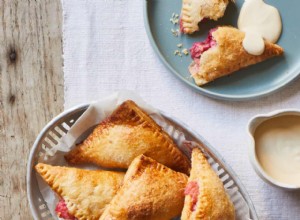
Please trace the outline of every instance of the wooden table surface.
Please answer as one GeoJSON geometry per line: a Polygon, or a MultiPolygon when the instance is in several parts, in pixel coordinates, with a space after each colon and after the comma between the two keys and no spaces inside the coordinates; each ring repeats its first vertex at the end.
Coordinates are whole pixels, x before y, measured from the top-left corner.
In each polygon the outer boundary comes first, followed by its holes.
{"type": "Polygon", "coordinates": [[[23,220],[32,219],[27,200],[26,189],[26,168],[29,152],[34,141],[37,135],[46,123],[56,115],[63,110],[63,83],[62,60],[62,12],[60,0],[44,0],[40,1],[32,0],[0,0],[0,138],[1,142],[0,151],[0,220],[22,219],[23,220]]]}

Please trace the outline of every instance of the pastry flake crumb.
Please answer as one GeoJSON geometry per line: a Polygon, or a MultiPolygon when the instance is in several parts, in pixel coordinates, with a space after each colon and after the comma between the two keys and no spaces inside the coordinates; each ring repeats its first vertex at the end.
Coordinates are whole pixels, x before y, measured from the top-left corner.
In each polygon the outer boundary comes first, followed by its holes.
{"type": "Polygon", "coordinates": [[[179,15],[175,13],[172,13],[172,15],[170,19],[170,21],[173,25],[177,25],[179,22],[179,15]]]}
{"type": "Polygon", "coordinates": [[[182,57],[182,54],[180,50],[175,50],[174,53],[175,57],[176,56],[182,57]]]}
{"type": "Polygon", "coordinates": [[[176,30],[175,31],[172,27],[171,31],[173,35],[173,36],[178,37],[179,33],[178,29],[176,30]]]}
{"type": "Polygon", "coordinates": [[[188,49],[184,48],[181,52],[185,55],[187,56],[189,53],[188,49]]]}
{"type": "Polygon", "coordinates": [[[183,44],[181,43],[177,44],[178,49],[179,48],[182,48],[183,44]]]}

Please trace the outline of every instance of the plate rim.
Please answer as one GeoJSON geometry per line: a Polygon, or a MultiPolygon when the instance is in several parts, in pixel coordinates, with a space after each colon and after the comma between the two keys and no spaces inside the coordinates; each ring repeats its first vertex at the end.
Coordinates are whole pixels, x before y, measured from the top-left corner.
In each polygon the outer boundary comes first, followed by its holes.
{"type": "Polygon", "coordinates": [[[143,10],[144,26],[149,40],[151,45],[155,52],[158,56],[162,63],[179,79],[185,84],[192,88],[195,91],[199,93],[208,97],[220,100],[233,101],[243,101],[254,100],[268,96],[277,92],[293,82],[300,76],[300,66],[292,72],[293,76],[284,81],[275,87],[261,92],[255,93],[248,95],[230,95],[213,92],[198,86],[194,83],[188,81],[181,76],[164,57],[154,39],[150,26],[148,10],[148,5],[151,0],[143,0],[143,10]]]}

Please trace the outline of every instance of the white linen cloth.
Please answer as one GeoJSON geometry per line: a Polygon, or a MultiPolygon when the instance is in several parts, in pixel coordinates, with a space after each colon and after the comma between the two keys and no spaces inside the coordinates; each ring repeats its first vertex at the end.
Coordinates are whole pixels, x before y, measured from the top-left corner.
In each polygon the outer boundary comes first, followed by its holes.
{"type": "Polygon", "coordinates": [[[63,10],[63,40],[64,62],[64,77],[65,81],[64,88],[65,108],[105,97],[116,91],[124,89],[133,90],[151,105],[164,111],[183,121],[209,141],[220,153],[241,179],[252,199],[260,219],[277,220],[293,220],[300,219],[300,192],[288,192],[272,187],[261,180],[254,172],[248,159],[247,147],[249,143],[249,138],[246,131],[247,122],[254,115],[284,108],[300,108],[300,79],[282,90],[268,97],[254,101],[238,102],[221,101],[212,99],[199,94],[177,79],[161,62],[151,47],[144,28],[142,4],[144,0],[62,0],[63,10]]]}

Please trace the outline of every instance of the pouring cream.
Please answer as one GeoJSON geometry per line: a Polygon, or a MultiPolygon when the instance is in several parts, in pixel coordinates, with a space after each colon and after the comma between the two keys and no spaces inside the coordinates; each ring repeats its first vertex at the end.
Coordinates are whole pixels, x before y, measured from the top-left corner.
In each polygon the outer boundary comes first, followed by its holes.
{"type": "Polygon", "coordinates": [[[272,43],[276,43],[280,36],[282,29],[282,24],[280,15],[278,10],[274,7],[265,3],[263,0],[246,0],[242,7],[238,20],[238,27],[240,30],[245,32],[245,37],[243,41],[243,46],[246,51],[250,54],[255,55],[261,55],[264,51],[265,46],[264,39],[272,43]]]}
{"type": "Polygon", "coordinates": [[[279,182],[295,186],[300,186],[300,116],[288,115],[286,116],[281,116],[270,119],[266,121],[259,125],[255,132],[254,136],[255,142],[256,156],[264,171],[271,177],[279,182]]]}

